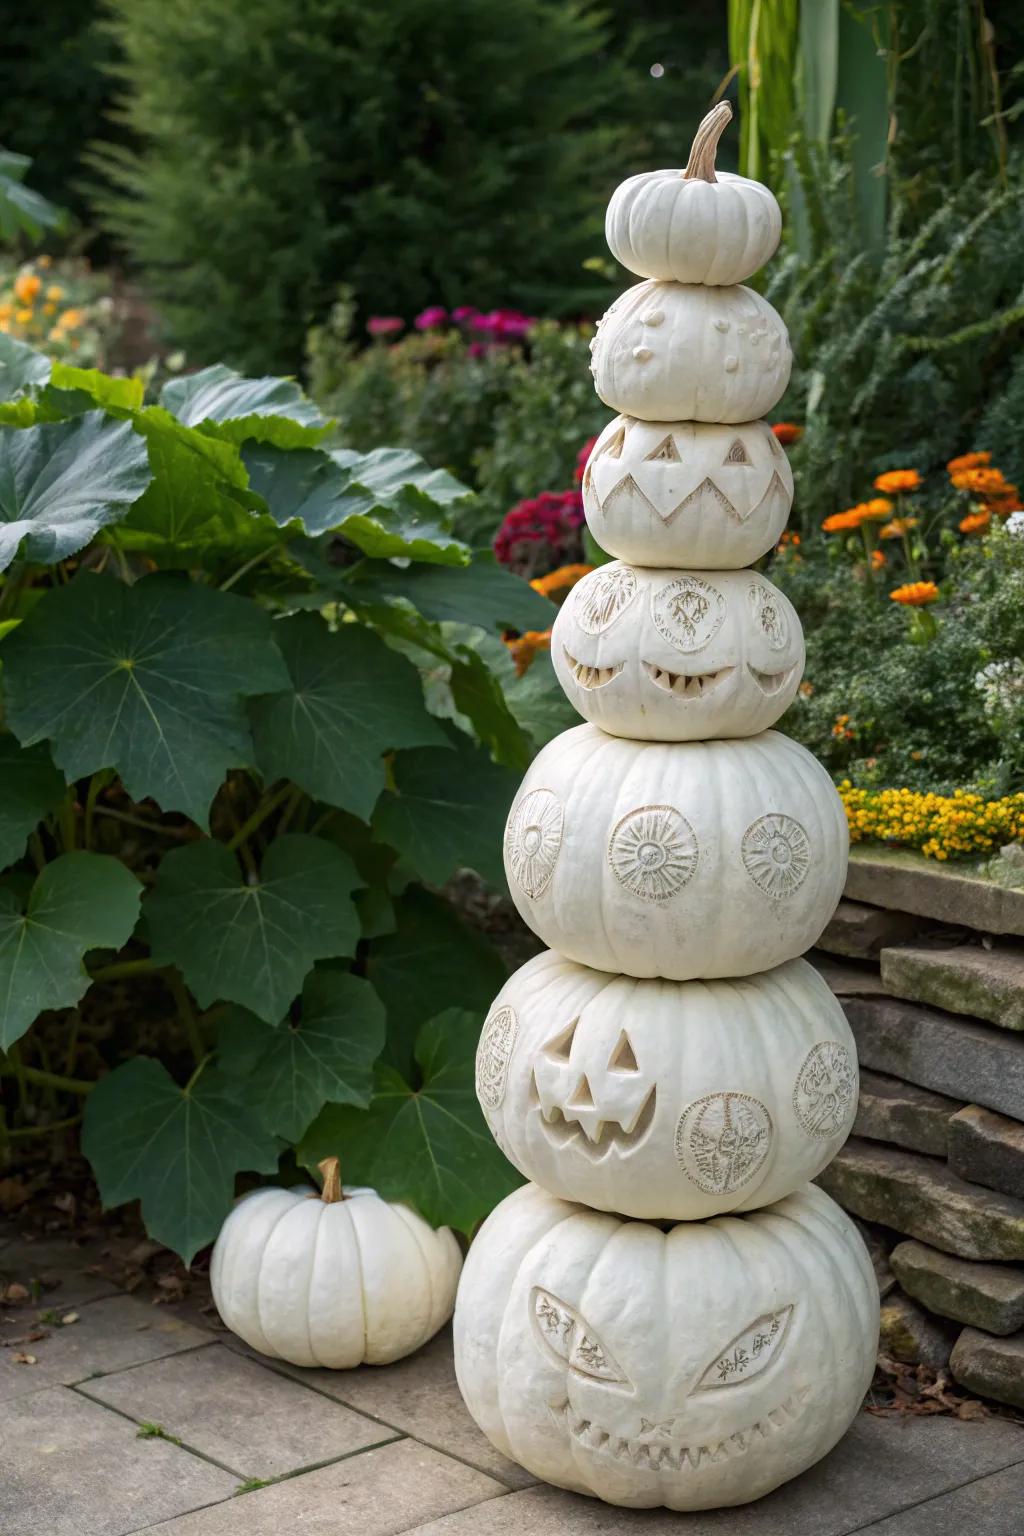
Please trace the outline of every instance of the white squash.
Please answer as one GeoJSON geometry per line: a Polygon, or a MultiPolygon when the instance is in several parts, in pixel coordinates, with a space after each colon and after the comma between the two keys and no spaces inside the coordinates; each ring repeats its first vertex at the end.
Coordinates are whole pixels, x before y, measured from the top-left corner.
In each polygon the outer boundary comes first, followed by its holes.
{"type": "Polygon", "coordinates": [[[588,1210],[528,1185],[508,1197],[487,1219],[467,1258],[454,1320],[457,1379],[471,1415],[496,1448],[545,1481],[619,1505],[694,1510],[748,1502],[802,1472],[829,1451],[855,1417],[874,1370],[879,1318],[878,1287],[862,1241],[849,1217],[815,1185],[755,1214],[661,1227],[588,1210]]]}
{"type": "Polygon", "coordinates": [[[462,1261],[460,1248],[450,1229],[434,1230],[408,1206],[385,1202],[372,1188],[341,1188],[336,1158],[322,1162],[324,1190],[269,1188],[254,1191],[239,1201],[218,1235],[211,1261],[210,1275],[214,1301],[227,1327],[260,1353],[301,1366],[346,1369],[363,1363],[382,1364],[405,1357],[430,1339],[452,1314],[462,1261]]]}
{"type": "Polygon", "coordinates": [[[797,692],[805,657],[801,624],[789,600],[763,576],[751,571],[687,571],[644,568],[614,562],[599,567],[581,580],[559,611],[552,631],[551,652],[556,674],[569,701],[581,715],[612,734],[639,740],[683,741],[750,736],[767,729],[781,717],[797,692]]]}
{"type": "Polygon", "coordinates": [[[616,300],[599,323],[592,344],[592,370],[598,395],[611,409],[649,421],[672,422],[683,420],[724,423],[748,422],[768,412],[784,394],[793,360],[785,324],[772,306],[755,291],[742,286],[716,287],[649,281],[630,288],[616,300]]]}
{"type": "Polygon", "coordinates": [[[631,272],[646,278],[709,285],[726,285],[744,282],[775,254],[781,234],[781,211],[773,194],[762,184],[741,176],[714,170],[718,139],[733,114],[727,102],[721,102],[705,118],[698,129],[686,168],[646,172],[630,177],[617,188],[608,207],[605,226],[607,242],[614,257],[631,272]]]}
{"type": "Polygon", "coordinates": [[[644,1219],[698,1220],[724,1212],[746,1212],[779,1200],[818,1174],[838,1151],[851,1129],[857,1102],[856,1046],[841,1007],[818,972],[801,958],[746,979],[719,981],[634,980],[582,967],[549,950],[531,959],[510,978],[496,998],[482,1031],[477,1057],[477,1094],[495,1141],[523,1174],[553,1194],[590,1206],[644,1219]]]}
{"type": "Polygon", "coordinates": [[[793,498],[793,475],[787,456],[766,422],[757,421],[729,425],[691,422],[648,422],[622,415],[613,419],[598,437],[584,472],[582,487],[587,524],[599,545],[614,557],[643,566],[734,570],[753,563],[777,543],[787,521],[793,498]]]}
{"type": "Polygon", "coordinates": [[[751,975],[799,955],[816,941],[835,909],[845,881],[849,837],[843,805],[825,769],[803,747],[776,731],[741,740],[664,744],[623,740],[586,723],[557,736],[534,759],[510,811],[505,833],[505,866],[511,893],[521,915],[547,946],[585,965],[633,976],[680,980],[751,975]]]}

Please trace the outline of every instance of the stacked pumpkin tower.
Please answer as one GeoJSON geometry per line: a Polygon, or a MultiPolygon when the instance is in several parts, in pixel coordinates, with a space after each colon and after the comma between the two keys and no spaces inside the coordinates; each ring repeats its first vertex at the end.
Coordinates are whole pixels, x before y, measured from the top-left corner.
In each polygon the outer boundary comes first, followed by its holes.
{"type": "Polygon", "coordinates": [[[785,391],[792,361],[784,325],[770,304],[742,284],[776,249],[782,220],[767,188],[714,170],[715,145],[732,112],[722,103],[700,125],[687,168],[631,177],[613,195],[605,227],[614,256],[644,280],[621,296],[599,324],[591,364],[599,397],[620,413],[598,438],[583,479],[588,526],[614,560],[586,576],[560,611],[552,636],[553,661],[565,693],[586,722],[553,740],[534,761],[513,804],[504,837],[508,883],[522,916],[550,947],[510,978],[486,1020],[477,1057],[477,1093],[496,1142],[531,1181],[496,1208],[469,1251],[455,1315],[456,1368],[468,1409],[495,1445],[544,1480],[621,1505],[698,1509],[749,1501],[805,1469],[833,1447],[854,1417],[872,1375],[879,1327],[877,1285],[859,1233],[813,1180],[843,1144],[857,1108],[854,1039],[828,987],[801,956],[828,922],[845,882],[847,835],[843,808],[826,772],[801,746],[771,728],[797,692],[805,654],[799,621],[787,598],[750,565],[776,544],[791,508],[792,476],[783,451],[762,419],[785,391]]]}

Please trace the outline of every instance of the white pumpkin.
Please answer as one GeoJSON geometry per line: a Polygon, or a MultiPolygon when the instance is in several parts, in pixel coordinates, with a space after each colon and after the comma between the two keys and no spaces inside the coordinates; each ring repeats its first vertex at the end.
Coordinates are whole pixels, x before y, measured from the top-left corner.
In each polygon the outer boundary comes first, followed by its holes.
{"type": "Polygon", "coordinates": [[[581,715],[612,734],[640,740],[683,741],[756,735],[776,723],[797,692],[805,658],[801,624],[789,600],[764,577],[753,571],[687,571],[644,568],[614,562],[601,566],[582,579],[559,611],[550,640],[555,671],[568,700],[581,715]]]}
{"type": "Polygon", "coordinates": [[[874,1370],[879,1318],[878,1287],[862,1241],[849,1217],[815,1185],[755,1214],[661,1227],[588,1210],[527,1184],[497,1207],[478,1234],[467,1259],[455,1314],[455,1363],[461,1392],[476,1423],[497,1448],[545,1481],[619,1505],[694,1510],[748,1502],[804,1471],[832,1448],[855,1417],[874,1370]]]}
{"type": "Polygon", "coordinates": [[[835,909],[845,881],[849,835],[843,805],[825,769],[803,747],[776,731],[741,740],[665,744],[624,740],[587,723],[560,734],[536,756],[513,803],[505,830],[504,858],[511,894],[522,917],[547,946],[583,964],[632,976],[680,980],[751,975],[799,955],[815,942],[835,909]]]}
{"type": "Polygon", "coordinates": [[[784,394],[793,360],[785,324],[772,306],[755,291],[742,286],[714,287],[650,281],[633,286],[620,296],[600,320],[592,344],[592,371],[598,396],[614,410],[649,421],[672,422],[683,420],[725,423],[748,422],[768,412],[784,394]]]}
{"type": "Polygon", "coordinates": [[[587,523],[598,545],[614,557],[640,565],[705,569],[737,569],[753,563],[777,543],[787,521],[793,498],[793,475],[787,456],[766,422],[757,421],[728,425],[692,422],[648,422],[627,416],[614,417],[595,442],[581,483],[587,523]]]}
{"type": "Polygon", "coordinates": [[[817,971],[801,958],[743,980],[678,982],[631,979],[589,969],[550,951],[534,957],[512,976],[495,999],[483,1029],[477,1056],[477,1095],[496,1143],[524,1175],[554,1194],[596,1208],[647,1219],[698,1220],[725,1212],[746,1212],[779,1200],[818,1174],[838,1151],[851,1129],[857,1102],[856,1046],[841,1007],[817,971]]]}
{"type": "Polygon", "coordinates": [[[606,215],[606,239],[613,256],[630,271],[642,277],[706,285],[727,285],[744,282],[772,257],[780,240],[782,219],[779,205],[769,189],[752,179],[714,170],[718,139],[733,114],[727,102],[721,102],[705,118],[698,129],[686,168],[646,172],[628,178],[613,193],[606,215]]]}
{"type": "Polygon", "coordinates": [[[435,1230],[408,1206],[385,1202],[373,1189],[341,1187],[336,1158],[322,1162],[324,1190],[271,1188],[257,1190],[241,1199],[225,1222],[214,1247],[210,1271],[213,1299],[226,1326],[260,1353],[301,1366],[346,1369],[363,1363],[384,1364],[407,1356],[431,1338],[452,1314],[462,1259],[458,1243],[449,1228],[435,1230]]]}

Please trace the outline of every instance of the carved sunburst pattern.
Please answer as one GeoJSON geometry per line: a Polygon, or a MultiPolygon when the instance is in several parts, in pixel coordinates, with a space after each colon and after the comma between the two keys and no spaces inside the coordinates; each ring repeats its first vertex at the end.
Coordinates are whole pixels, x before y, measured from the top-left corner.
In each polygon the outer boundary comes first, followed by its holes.
{"type": "Polygon", "coordinates": [[[756,581],[749,584],[748,593],[755,624],[760,630],[773,650],[782,650],[788,644],[790,627],[779,595],[762,583],[756,581]]]}
{"type": "Polygon", "coordinates": [[[699,854],[697,839],[689,822],[673,807],[655,805],[633,810],[621,819],[614,829],[609,843],[608,856],[613,872],[622,885],[633,894],[647,900],[659,901],[669,899],[690,880],[697,866],[699,854]]]}
{"type": "Polygon", "coordinates": [[[829,1139],[843,1129],[850,1114],[857,1090],[856,1068],[847,1048],[837,1041],[824,1041],[814,1046],[801,1067],[793,1092],[793,1104],[798,1122],[806,1134],[814,1138],[829,1139]]]}
{"type": "Polygon", "coordinates": [[[686,574],[654,592],[652,599],[652,618],[657,629],[675,648],[686,653],[693,653],[705,647],[722,625],[726,612],[725,599],[720,591],[702,578],[686,574]]]}
{"type": "Polygon", "coordinates": [[[689,1105],[678,1122],[675,1141],[676,1156],[688,1178],[708,1194],[720,1195],[737,1191],[755,1176],[767,1157],[772,1137],[772,1122],[768,1111],[760,1101],[745,1093],[725,1091],[706,1095],[689,1105]]]}
{"type": "Polygon", "coordinates": [[[607,566],[599,568],[579,583],[575,590],[574,603],[574,616],[581,629],[588,634],[596,635],[609,628],[635,597],[638,589],[635,572],[629,566],[607,566]]]}
{"type": "Polygon", "coordinates": [[[505,849],[510,872],[523,891],[532,898],[541,894],[551,879],[561,845],[564,815],[563,807],[553,792],[540,787],[524,796],[510,818],[505,836],[505,849]]]}
{"type": "Polygon", "coordinates": [[[487,1019],[480,1037],[476,1059],[476,1093],[481,1104],[492,1110],[499,1108],[505,1096],[508,1067],[518,1030],[517,1016],[510,1006],[501,1006],[487,1019]]]}
{"type": "Polygon", "coordinates": [[[763,816],[749,826],[742,839],[741,852],[744,865],[750,877],[761,890],[773,897],[784,897],[793,893],[803,882],[810,864],[810,842],[802,826],[793,818],[784,814],[776,813],[763,816]]]}

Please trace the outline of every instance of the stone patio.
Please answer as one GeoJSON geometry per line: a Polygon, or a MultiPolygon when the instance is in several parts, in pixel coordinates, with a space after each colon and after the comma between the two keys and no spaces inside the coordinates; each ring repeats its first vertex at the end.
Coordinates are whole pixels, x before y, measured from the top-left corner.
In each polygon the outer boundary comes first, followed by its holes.
{"type": "Polygon", "coordinates": [[[970,1423],[949,1417],[879,1417],[863,1412],[845,1441],[818,1467],[757,1505],[705,1515],[624,1512],[544,1487],[491,1449],[464,1411],[455,1382],[448,1329],[416,1356],[395,1366],[343,1372],[311,1371],[265,1362],[220,1328],[199,1293],[178,1304],[156,1306],[147,1294],[126,1295],[102,1278],[89,1252],[51,1239],[26,1243],[15,1237],[0,1241],[0,1283],[24,1285],[31,1295],[0,1313],[0,1532],[8,1536],[269,1536],[292,1530],[311,1536],[556,1536],[660,1536],[685,1531],[690,1536],[838,1536],[870,1529],[874,1536],[922,1536],[968,1524],[972,1536],[1018,1536],[1023,1528],[1024,1423],[993,1417],[970,1423]]]}

